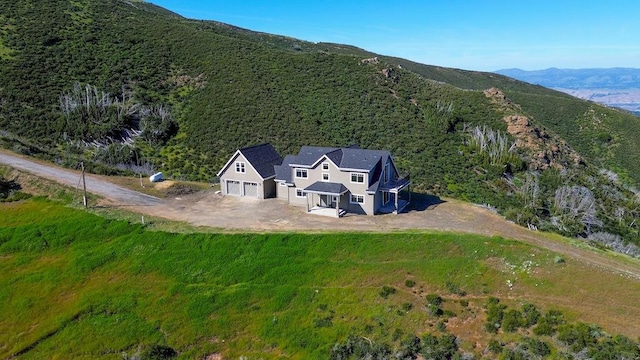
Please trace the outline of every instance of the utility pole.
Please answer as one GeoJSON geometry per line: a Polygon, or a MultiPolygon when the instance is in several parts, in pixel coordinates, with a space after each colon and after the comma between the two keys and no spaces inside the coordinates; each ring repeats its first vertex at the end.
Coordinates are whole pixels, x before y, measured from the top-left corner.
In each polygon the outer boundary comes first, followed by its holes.
{"type": "Polygon", "coordinates": [[[89,207],[88,206],[87,197],[86,185],[85,174],[85,169],[84,164],[85,163],[81,162],[82,173],[83,191],[83,203],[85,208],[89,207]]]}

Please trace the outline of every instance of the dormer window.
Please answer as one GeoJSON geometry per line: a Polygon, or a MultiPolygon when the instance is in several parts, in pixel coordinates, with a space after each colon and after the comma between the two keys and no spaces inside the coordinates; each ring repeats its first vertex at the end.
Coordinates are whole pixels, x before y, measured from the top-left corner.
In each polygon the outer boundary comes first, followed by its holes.
{"type": "Polygon", "coordinates": [[[245,162],[236,162],[235,165],[235,169],[236,173],[246,173],[245,162]]]}

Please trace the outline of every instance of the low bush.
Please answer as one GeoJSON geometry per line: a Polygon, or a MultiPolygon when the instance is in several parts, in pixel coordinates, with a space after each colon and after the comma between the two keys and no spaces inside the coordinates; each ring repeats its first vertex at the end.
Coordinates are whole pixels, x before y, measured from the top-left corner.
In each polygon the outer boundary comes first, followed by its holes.
{"type": "Polygon", "coordinates": [[[391,295],[395,294],[397,290],[393,287],[384,285],[379,293],[380,296],[386,299],[387,298],[391,295]]]}

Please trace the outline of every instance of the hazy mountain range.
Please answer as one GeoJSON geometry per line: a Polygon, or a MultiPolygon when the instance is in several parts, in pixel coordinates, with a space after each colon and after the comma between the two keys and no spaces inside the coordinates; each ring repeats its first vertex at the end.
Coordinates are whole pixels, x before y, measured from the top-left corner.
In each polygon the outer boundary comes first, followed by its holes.
{"type": "Polygon", "coordinates": [[[527,71],[519,69],[505,69],[496,71],[496,73],[508,76],[526,82],[543,86],[564,92],[577,97],[601,103],[610,106],[619,107],[640,114],[640,69],[634,68],[569,69],[550,68],[543,70],[527,71]]]}

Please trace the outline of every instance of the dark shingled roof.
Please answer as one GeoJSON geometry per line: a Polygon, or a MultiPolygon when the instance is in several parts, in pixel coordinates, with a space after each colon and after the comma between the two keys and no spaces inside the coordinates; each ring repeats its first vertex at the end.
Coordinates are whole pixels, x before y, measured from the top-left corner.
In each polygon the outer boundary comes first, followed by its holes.
{"type": "Polygon", "coordinates": [[[282,158],[273,147],[272,145],[267,143],[243,148],[239,150],[247,160],[255,169],[263,179],[265,179],[276,175],[274,167],[282,163],[282,158]]]}
{"type": "Polygon", "coordinates": [[[353,145],[345,148],[303,146],[298,155],[287,155],[281,166],[276,166],[276,180],[292,184],[291,167],[301,166],[306,167],[310,167],[324,156],[334,162],[339,168],[358,171],[373,171],[371,176],[368,191],[376,191],[383,164],[385,164],[390,156],[389,151],[379,150],[372,150],[362,149],[357,146],[353,145]]]}
{"type": "Polygon", "coordinates": [[[333,195],[340,195],[345,193],[349,190],[341,183],[337,183],[327,182],[318,181],[304,189],[304,191],[308,192],[324,194],[333,195]]]}
{"type": "Polygon", "coordinates": [[[323,156],[328,153],[338,150],[338,148],[322,147],[303,146],[297,156],[295,156],[291,163],[292,164],[297,165],[310,166],[323,156]]]}
{"type": "Polygon", "coordinates": [[[369,150],[363,149],[345,148],[343,151],[343,157],[338,167],[342,168],[369,171],[375,167],[381,160],[385,163],[389,154],[389,152],[381,150],[369,150]]]}
{"type": "Polygon", "coordinates": [[[292,160],[296,157],[292,155],[286,155],[284,159],[281,164],[274,166],[275,170],[275,175],[276,175],[275,179],[278,181],[284,181],[285,183],[292,184],[292,171],[290,165],[292,160]]]}
{"type": "Polygon", "coordinates": [[[290,164],[295,165],[310,166],[317,162],[321,157],[325,155],[335,163],[339,168],[365,171],[369,171],[381,161],[385,164],[387,159],[390,156],[388,151],[380,150],[373,150],[361,149],[353,146],[346,148],[314,147],[310,146],[303,146],[298,155],[292,158],[290,164]]]}

